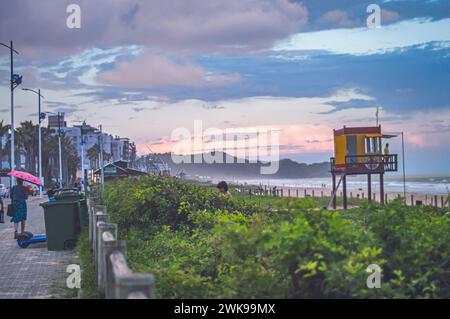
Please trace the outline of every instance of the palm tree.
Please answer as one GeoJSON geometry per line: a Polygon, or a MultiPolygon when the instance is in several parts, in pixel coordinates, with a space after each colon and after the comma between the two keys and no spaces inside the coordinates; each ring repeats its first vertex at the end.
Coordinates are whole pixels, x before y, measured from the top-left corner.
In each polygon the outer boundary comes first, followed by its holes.
{"type": "Polygon", "coordinates": [[[6,136],[6,142],[4,146],[3,143],[3,138],[8,132],[10,128],[10,125],[5,125],[3,124],[3,120],[1,120],[0,123],[0,169],[3,169],[3,155],[5,150],[6,154],[9,154],[8,136],[6,136]]]}
{"type": "Polygon", "coordinates": [[[90,166],[94,168],[94,169],[98,168],[98,159],[100,152],[100,148],[98,144],[94,144],[92,147],[87,150],[87,156],[90,161],[90,166]]]}
{"type": "Polygon", "coordinates": [[[137,157],[137,150],[136,146],[134,142],[133,141],[130,145],[130,166],[133,167],[135,166],[135,164],[137,157]]]}
{"type": "Polygon", "coordinates": [[[33,124],[31,121],[26,121],[21,123],[20,127],[17,130],[17,143],[19,150],[23,150],[23,154],[25,157],[25,170],[35,174],[37,174],[36,156],[38,152],[38,126],[33,124]]]}
{"type": "MultiPolygon", "coordinates": [[[[43,174],[45,179],[46,185],[50,185],[52,180],[59,175],[59,145],[58,136],[53,129],[46,128],[42,128],[42,136],[43,140],[42,145],[43,147],[42,152],[43,174]]],[[[76,150],[70,138],[69,138],[62,134],[61,137],[61,141],[63,176],[65,171],[68,183],[74,182],[76,178],[76,174],[80,161],[76,150]]]]}

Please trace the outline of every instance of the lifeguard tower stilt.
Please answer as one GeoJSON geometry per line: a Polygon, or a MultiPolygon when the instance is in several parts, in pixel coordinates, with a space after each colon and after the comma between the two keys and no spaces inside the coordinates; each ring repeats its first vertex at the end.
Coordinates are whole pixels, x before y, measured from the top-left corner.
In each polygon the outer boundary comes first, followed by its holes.
{"type": "Polygon", "coordinates": [[[342,182],[343,204],[343,208],[347,209],[348,205],[347,194],[347,176],[354,175],[367,175],[368,187],[368,200],[372,202],[372,175],[378,174],[380,179],[380,203],[384,205],[384,173],[397,171],[398,167],[397,154],[382,154],[382,139],[386,139],[394,137],[396,135],[387,135],[381,133],[381,126],[369,127],[344,127],[342,129],[334,130],[334,139],[335,157],[330,159],[332,180],[332,206],[335,210],[337,205],[336,200],[337,192],[342,182]],[[336,182],[338,176],[341,176],[337,185],[336,182]]]}

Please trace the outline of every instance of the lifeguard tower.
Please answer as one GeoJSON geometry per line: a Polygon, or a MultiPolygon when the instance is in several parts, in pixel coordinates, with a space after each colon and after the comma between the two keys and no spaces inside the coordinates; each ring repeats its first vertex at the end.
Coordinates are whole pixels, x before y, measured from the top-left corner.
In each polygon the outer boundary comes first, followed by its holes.
{"type": "Polygon", "coordinates": [[[380,202],[384,205],[384,172],[394,172],[398,170],[397,154],[383,154],[383,139],[388,139],[396,136],[381,133],[381,126],[367,127],[343,127],[342,129],[334,130],[334,139],[335,157],[330,159],[333,191],[332,194],[332,206],[336,210],[336,194],[341,183],[343,188],[343,203],[344,209],[347,209],[347,176],[352,175],[367,175],[368,181],[368,200],[372,201],[372,194],[371,179],[373,174],[378,174],[380,179],[380,202]],[[336,176],[340,176],[339,182],[336,186],[336,176]]]}

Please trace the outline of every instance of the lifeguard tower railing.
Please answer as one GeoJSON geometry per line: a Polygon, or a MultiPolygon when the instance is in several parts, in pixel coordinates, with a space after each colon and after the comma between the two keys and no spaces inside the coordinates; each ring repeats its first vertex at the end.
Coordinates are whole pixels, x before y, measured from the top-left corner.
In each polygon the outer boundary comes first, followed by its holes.
{"type": "Polygon", "coordinates": [[[371,174],[389,172],[393,172],[398,171],[398,155],[396,154],[385,155],[377,154],[368,154],[364,155],[350,155],[345,157],[345,164],[336,164],[335,158],[333,156],[330,160],[330,172],[340,174],[338,173],[353,174],[371,174]]]}

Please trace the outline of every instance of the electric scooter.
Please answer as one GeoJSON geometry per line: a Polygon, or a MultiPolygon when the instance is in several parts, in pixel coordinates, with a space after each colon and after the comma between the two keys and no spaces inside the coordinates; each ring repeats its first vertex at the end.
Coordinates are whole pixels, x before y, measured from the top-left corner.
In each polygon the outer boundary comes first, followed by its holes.
{"type": "Polygon", "coordinates": [[[24,232],[20,234],[19,233],[17,240],[18,246],[24,249],[26,248],[31,244],[42,243],[47,241],[47,235],[45,234],[39,234],[35,235],[30,232],[24,232]]]}

